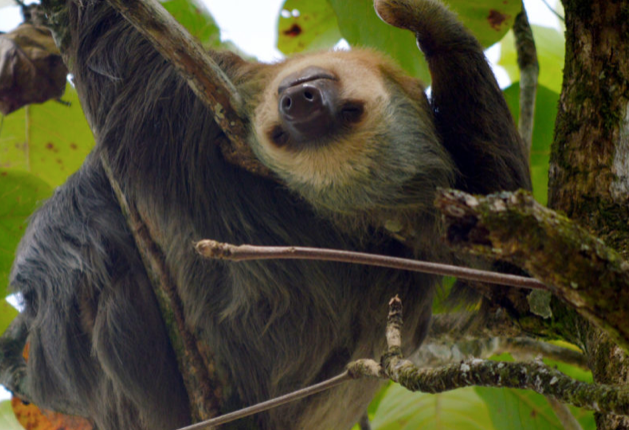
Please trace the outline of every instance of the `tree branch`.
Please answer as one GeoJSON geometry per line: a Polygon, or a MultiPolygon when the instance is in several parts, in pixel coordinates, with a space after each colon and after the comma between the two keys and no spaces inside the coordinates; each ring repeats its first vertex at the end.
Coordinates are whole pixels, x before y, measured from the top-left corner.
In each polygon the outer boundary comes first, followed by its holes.
{"type": "Polygon", "coordinates": [[[543,282],[557,296],[574,307],[576,311],[596,324],[611,335],[625,350],[629,350],[629,326],[626,322],[626,311],[629,307],[629,264],[616,252],[569,219],[538,204],[528,192],[501,193],[483,197],[477,197],[458,191],[440,191],[436,202],[437,206],[445,215],[447,241],[453,246],[471,253],[495,259],[505,260],[522,268],[543,282]]]}
{"type": "Polygon", "coordinates": [[[142,34],[146,37],[163,57],[176,67],[200,100],[204,102],[212,111],[216,122],[230,140],[232,147],[222,147],[223,153],[227,160],[255,174],[271,177],[272,173],[257,160],[247,142],[246,116],[240,95],[230,80],[197,40],[192,37],[164,8],[157,0],[107,0],[119,12],[142,34]]]}
{"type": "Polygon", "coordinates": [[[444,264],[379,255],[348,251],[317,248],[241,245],[235,245],[209,240],[202,240],[195,245],[197,252],[205,258],[238,261],[272,259],[294,259],[332,261],[361,264],[440,275],[455,276],[463,279],[522,288],[541,289],[547,289],[543,284],[536,280],[525,277],[486,271],[444,264]]]}
{"type": "Polygon", "coordinates": [[[520,363],[491,361],[477,359],[467,360],[459,363],[431,369],[421,369],[402,357],[401,349],[402,306],[400,298],[391,299],[386,335],[388,348],[380,363],[367,359],[350,363],[348,370],[353,377],[367,376],[377,378],[389,378],[410,390],[428,393],[439,393],[459,388],[471,386],[499,387],[529,389],[547,396],[553,396],[565,403],[592,410],[629,416],[629,387],[605,385],[589,384],[572,379],[564,374],[537,361],[520,363]]]}
{"type": "Polygon", "coordinates": [[[195,336],[186,326],[183,308],[175,283],[170,274],[162,253],[152,238],[150,232],[137,210],[129,204],[126,198],[113,174],[106,155],[102,153],[101,161],[117,199],[122,212],[133,235],[138,250],[148,275],[163,318],[164,318],[171,344],[176,355],[178,363],[190,401],[191,411],[194,419],[199,420],[207,419],[217,415],[220,407],[221,391],[221,385],[210,370],[215,368],[209,357],[203,355],[204,349],[195,336]]]}
{"type": "MultiPolygon", "coordinates": [[[[259,176],[274,178],[272,172],[257,160],[247,142],[247,114],[244,110],[240,94],[222,70],[196,39],[191,36],[156,0],[108,0],[110,4],[142,34],[166,60],[176,68],[197,96],[213,112],[215,120],[229,140],[221,140],[221,151],[228,162],[259,176]]],[[[42,5],[48,17],[48,24],[65,61],[71,68],[72,58],[68,58],[68,49],[71,43],[66,0],[42,0],[42,5]]]]}
{"type": "Polygon", "coordinates": [[[535,106],[539,71],[539,67],[535,42],[529,22],[524,4],[522,4],[522,10],[516,17],[513,27],[517,56],[517,61],[520,71],[520,86],[519,123],[518,125],[520,134],[528,148],[529,158],[531,153],[534,122],[535,106]]]}

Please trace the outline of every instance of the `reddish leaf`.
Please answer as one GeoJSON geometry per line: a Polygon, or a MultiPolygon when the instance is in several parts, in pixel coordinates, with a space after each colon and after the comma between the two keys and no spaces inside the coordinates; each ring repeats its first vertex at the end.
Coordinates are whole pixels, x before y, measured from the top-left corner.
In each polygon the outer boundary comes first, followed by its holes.
{"type": "Polygon", "coordinates": [[[42,412],[38,407],[32,404],[25,404],[14,396],[11,402],[13,410],[18,421],[26,430],[93,430],[93,426],[84,418],[69,416],[58,413],[46,411],[42,412]]]}

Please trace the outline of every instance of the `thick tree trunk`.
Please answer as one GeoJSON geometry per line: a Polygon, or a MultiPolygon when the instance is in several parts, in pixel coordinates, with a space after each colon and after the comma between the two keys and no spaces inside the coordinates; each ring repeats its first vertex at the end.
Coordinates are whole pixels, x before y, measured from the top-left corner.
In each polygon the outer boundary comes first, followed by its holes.
{"type": "MultiPolygon", "coordinates": [[[[566,59],[563,85],[551,158],[549,189],[549,207],[560,210],[592,231],[625,256],[629,256],[629,128],[629,0],[562,0],[565,9],[566,25],[566,59]]],[[[588,338],[587,351],[595,380],[602,383],[627,384],[629,371],[629,359],[598,330],[592,330],[588,338]]],[[[629,419],[612,416],[598,415],[597,422],[598,429],[629,429],[629,419]]]]}

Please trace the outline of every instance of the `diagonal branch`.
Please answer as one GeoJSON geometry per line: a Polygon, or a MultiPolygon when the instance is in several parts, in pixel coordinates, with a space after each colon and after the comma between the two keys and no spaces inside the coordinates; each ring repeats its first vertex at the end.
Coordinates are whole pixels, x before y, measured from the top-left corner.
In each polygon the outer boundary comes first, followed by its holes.
{"type": "Polygon", "coordinates": [[[529,22],[524,4],[522,4],[522,10],[516,17],[513,27],[517,56],[517,61],[520,71],[520,90],[519,121],[518,126],[520,134],[527,146],[529,157],[531,152],[535,110],[535,105],[538,81],[539,67],[535,42],[529,22]]]}
{"type": "Polygon", "coordinates": [[[149,230],[134,206],[130,205],[113,174],[107,157],[104,153],[101,157],[101,162],[118,201],[122,213],[132,233],[139,253],[141,257],[167,328],[170,341],[176,356],[180,371],[188,394],[193,418],[197,420],[207,419],[217,414],[220,407],[221,385],[209,370],[215,368],[210,358],[203,355],[204,348],[199,343],[195,335],[186,326],[183,308],[175,283],[165,262],[163,254],[154,241],[149,230]]]}
{"type": "Polygon", "coordinates": [[[246,141],[247,137],[246,115],[240,95],[230,80],[197,40],[192,37],[156,0],[108,0],[110,4],[130,22],[140,33],[146,37],[160,54],[173,65],[186,80],[199,99],[203,101],[213,112],[215,120],[231,142],[231,146],[221,148],[226,159],[230,162],[244,168],[254,174],[271,177],[270,171],[258,161],[246,141]]]}
{"type": "Polygon", "coordinates": [[[555,295],[575,308],[577,312],[596,324],[612,336],[625,350],[629,350],[629,326],[626,322],[626,311],[629,307],[629,264],[615,251],[581,227],[567,218],[538,204],[528,192],[501,193],[483,197],[477,197],[458,191],[441,191],[437,199],[436,205],[445,215],[447,240],[452,246],[474,254],[507,261],[520,267],[547,285],[555,295]]]}

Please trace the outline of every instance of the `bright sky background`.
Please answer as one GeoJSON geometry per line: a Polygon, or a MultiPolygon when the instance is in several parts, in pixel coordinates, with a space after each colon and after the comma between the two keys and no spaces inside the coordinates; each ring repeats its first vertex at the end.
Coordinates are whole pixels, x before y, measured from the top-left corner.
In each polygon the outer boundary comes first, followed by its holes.
{"type": "MultiPolygon", "coordinates": [[[[208,8],[221,29],[221,36],[223,40],[230,40],[246,53],[256,57],[261,61],[269,62],[281,59],[283,55],[275,48],[276,42],[276,34],[277,18],[284,0],[201,0],[208,8]]],[[[559,22],[556,16],[552,14],[542,0],[524,0],[531,24],[559,28],[559,22]]],[[[7,32],[16,27],[22,20],[19,7],[11,0],[0,0],[0,31],[7,32]]],[[[499,67],[494,67],[494,71],[502,88],[511,84],[504,70],[499,67]]],[[[500,47],[496,46],[486,51],[490,62],[497,62],[500,56],[500,47]]],[[[0,386],[0,401],[10,398],[10,394],[0,386]]],[[[553,8],[557,4],[558,0],[546,0],[553,8]]],[[[26,3],[34,2],[31,0],[26,3]]]]}

